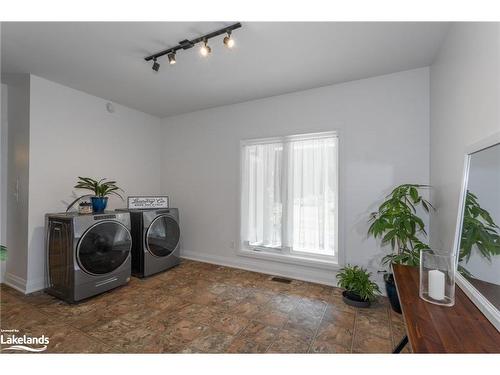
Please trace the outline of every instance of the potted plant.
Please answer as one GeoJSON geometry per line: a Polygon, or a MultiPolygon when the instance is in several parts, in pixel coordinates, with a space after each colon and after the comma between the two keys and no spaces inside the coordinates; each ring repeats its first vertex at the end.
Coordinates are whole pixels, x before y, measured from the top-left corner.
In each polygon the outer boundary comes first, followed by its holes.
{"type": "Polygon", "coordinates": [[[7,256],[7,247],[3,245],[0,245],[0,280],[2,283],[5,276],[5,272],[7,256]]]}
{"type": "Polygon", "coordinates": [[[0,261],[5,261],[7,258],[7,247],[3,245],[0,245],[0,261]]]}
{"type": "MultiPolygon", "coordinates": [[[[376,238],[382,238],[381,245],[390,245],[392,249],[391,253],[383,257],[382,265],[402,264],[414,266],[419,265],[420,251],[430,248],[423,240],[427,235],[424,222],[417,214],[417,208],[422,207],[425,213],[435,209],[430,202],[422,197],[420,191],[431,187],[427,185],[413,184],[404,184],[395,187],[380,206],[376,212],[371,213],[369,221],[371,224],[368,230],[368,235],[372,235],[376,238]]],[[[387,294],[392,307],[396,312],[401,313],[401,309],[394,281],[393,275],[389,273],[384,276],[387,294]]]]}
{"type": "Polygon", "coordinates": [[[370,280],[371,273],[368,273],[366,269],[356,266],[347,265],[346,267],[342,268],[336,276],[338,280],[338,286],[346,290],[342,294],[345,303],[352,306],[364,308],[369,307],[372,301],[376,299],[376,295],[381,293],[380,292],[378,285],[374,282],[370,280]]]}
{"type": "Polygon", "coordinates": [[[469,261],[472,251],[474,244],[483,258],[490,262],[492,256],[500,255],[500,237],[499,232],[500,228],[493,220],[489,212],[480,206],[477,196],[467,190],[464,211],[460,247],[458,271],[464,276],[471,277],[471,274],[461,263],[464,259],[466,264],[469,261]]]}
{"type": "Polygon", "coordinates": [[[87,177],[78,177],[78,181],[74,188],[79,189],[89,190],[93,192],[93,194],[86,194],[81,196],[76,199],[68,206],[67,211],[76,203],[81,199],[87,197],[91,197],[92,208],[94,213],[99,213],[104,211],[107,205],[108,196],[112,194],[118,196],[123,200],[123,197],[117,191],[123,191],[122,189],[116,186],[116,181],[105,181],[108,179],[104,178],[99,180],[97,180],[87,177]]]}

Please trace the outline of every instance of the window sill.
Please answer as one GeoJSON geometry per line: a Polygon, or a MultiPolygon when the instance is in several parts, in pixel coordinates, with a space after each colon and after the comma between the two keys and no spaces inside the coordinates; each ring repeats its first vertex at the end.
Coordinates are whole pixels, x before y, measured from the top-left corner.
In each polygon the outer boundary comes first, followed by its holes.
{"type": "Polygon", "coordinates": [[[247,249],[241,249],[237,251],[238,255],[248,257],[260,259],[276,261],[277,262],[293,264],[303,266],[325,269],[330,270],[337,270],[341,268],[341,265],[338,264],[337,260],[330,260],[316,259],[294,255],[286,255],[263,251],[258,251],[247,249]]]}

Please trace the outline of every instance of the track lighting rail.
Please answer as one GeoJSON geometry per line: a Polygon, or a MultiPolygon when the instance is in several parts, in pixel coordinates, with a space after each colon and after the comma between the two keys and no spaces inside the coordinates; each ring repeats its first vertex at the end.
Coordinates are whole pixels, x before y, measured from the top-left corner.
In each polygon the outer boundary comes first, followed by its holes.
{"type": "Polygon", "coordinates": [[[145,61],[154,61],[158,58],[168,54],[177,52],[177,51],[182,49],[186,50],[192,48],[198,43],[205,42],[214,37],[224,34],[230,34],[232,30],[234,30],[242,27],[241,23],[239,22],[220,29],[197,38],[190,40],[186,39],[179,42],[179,44],[175,46],[161,51],[146,57],[145,56],[145,61]]]}

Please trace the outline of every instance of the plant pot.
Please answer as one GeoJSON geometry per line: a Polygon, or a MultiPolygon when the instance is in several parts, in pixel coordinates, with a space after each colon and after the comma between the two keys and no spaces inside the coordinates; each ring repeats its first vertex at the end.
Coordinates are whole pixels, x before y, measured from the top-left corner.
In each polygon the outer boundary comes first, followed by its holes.
{"type": "Polygon", "coordinates": [[[351,306],[361,308],[368,308],[371,304],[370,300],[365,300],[363,299],[358,295],[356,293],[350,292],[346,290],[342,294],[344,303],[351,306]]]}
{"type": "Polygon", "coordinates": [[[385,274],[384,277],[385,284],[387,295],[389,299],[391,306],[393,310],[394,311],[400,314],[402,313],[402,312],[398,295],[395,283],[393,274],[385,274]]]}
{"type": "Polygon", "coordinates": [[[107,205],[108,197],[91,197],[92,208],[94,213],[101,213],[105,210],[107,205]]]}

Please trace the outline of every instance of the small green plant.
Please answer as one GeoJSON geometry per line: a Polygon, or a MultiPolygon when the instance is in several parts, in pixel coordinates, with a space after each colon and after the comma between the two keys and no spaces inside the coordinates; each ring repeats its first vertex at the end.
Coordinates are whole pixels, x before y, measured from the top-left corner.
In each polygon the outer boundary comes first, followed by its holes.
{"type": "Polygon", "coordinates": [[[420,251],[429,249],[428,244],[424,243],[421,238],[427,236],[424,221],[416,214],[417,207],[421,206],[427,214],[434,209],[431,203],[422,197],[419,190],[424,189],[428,189],[429,185],[409,184],[405,184],[395,187],[378,209],[378,211],[371,213],[369,221],[371,224],[368,230],[368,235],[382,238],[382,245],[391,245],[393,252],[382,259],[382,264],[391,264],[395,263],[415,266],[419,264],[420,251]]]}
{"type": "MultiPolygon", "coordinates": [[[[471,256],[473,246],[476,246],[480,254],[490,262],[492,256],[500,255],[500,236],[498,232],[500,228],[493,220],[489,212],[480,206],[477,196],[471,192],[467,191],[464,210],[461,239],[460,245],[459,262],[465,261],[466,264],[471,256]]],[[[459,270],[463,275],[472,276],[462,265],[459,265],[459,270]]]]}
{"type": "Polygon", "coordinates": [[[123,191],[122,189],[116,186],[116,181],[105,181],[108,179],[104,178],[99,180],[97,180],[87,177],[78,177],[78,181],[74,188],[79,189],[89,190],[93,192],[93,194],[86,194],[81,196],[77,198],[68,206],[67,210],[68,210],[81,199],[87,197],[105,197],[113,194],[119,197],[123,200],[123,197],[117,191],[123,191]]]}
{"type": "Polygon", "coordinates": [[[361,267],[354,265],[356,266],[347,265],[346,267],[342,268],[336,276],[338,280],[338,286],[350,292],[355,294],[365,301],[373,301],[380,292],[378,285],[374,282],[370,280],[371,273],[367,272],[367,270],[361,267]]]}
{"type": "Polygon", "coordinates": [[[5,261],[7,258],[7,247],[3,245],[0,245],[0,261],[5,261]]]}

